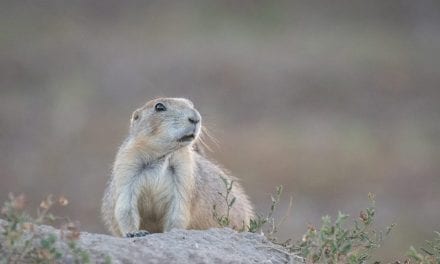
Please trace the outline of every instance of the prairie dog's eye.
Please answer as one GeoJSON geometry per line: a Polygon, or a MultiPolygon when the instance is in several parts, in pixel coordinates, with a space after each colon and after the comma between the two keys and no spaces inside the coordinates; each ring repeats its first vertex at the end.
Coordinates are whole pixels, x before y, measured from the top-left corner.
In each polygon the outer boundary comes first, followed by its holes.
{"type": "Polygon", "coordinates": [[[157,103],[155,106],[155,111],[157,112],[166,111],[166,109],[165,105],[164,105],[161,103],[157,103]]]}
{"type": "Polygon", "coordinates": [[[140,117],[138,112],[135,112],[133,115],[133,119],[132,117],[133,121],[137,121],[139,118],[140,117]]]}

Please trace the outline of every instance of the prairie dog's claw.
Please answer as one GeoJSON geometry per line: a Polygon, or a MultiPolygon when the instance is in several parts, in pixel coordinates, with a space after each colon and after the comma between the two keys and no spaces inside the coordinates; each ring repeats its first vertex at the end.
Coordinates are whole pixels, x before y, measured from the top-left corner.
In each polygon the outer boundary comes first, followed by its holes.
{"type": "Polygon", "coordinates": [[[138,230],[140,231],[130,232],[125,235],[125,237],[129,238],[138,237],[142,237],[147,235],[151,233],[145,230],[138,230]]]}

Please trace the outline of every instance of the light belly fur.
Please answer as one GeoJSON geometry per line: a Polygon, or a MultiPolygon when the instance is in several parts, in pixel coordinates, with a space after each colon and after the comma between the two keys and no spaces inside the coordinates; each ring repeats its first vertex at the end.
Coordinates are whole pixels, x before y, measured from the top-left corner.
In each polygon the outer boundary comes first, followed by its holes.
{"type": "Polygon", "coordinates": [[[143,170],[141,174],[137,176],[142,178],[141,182],[143,183],[139,186],[141,194],[138,200],[138,206],[140,218],[141,218],[140,229],[147,230],[150,232],[163,232],[164,224],[163,219],[169,209],[169,206],[173,198],[172,191],[174,182],[172,179],[173,175],[168,171],[169,161],[165,160],[160,164],[156,164],[143,170]]]}

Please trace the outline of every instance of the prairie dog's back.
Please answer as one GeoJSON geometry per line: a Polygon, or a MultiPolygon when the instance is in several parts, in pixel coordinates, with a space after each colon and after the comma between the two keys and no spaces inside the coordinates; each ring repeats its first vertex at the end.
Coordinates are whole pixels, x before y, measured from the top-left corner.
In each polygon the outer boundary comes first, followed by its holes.
{"type": "Polygon", "coordinates": [[[217,220],[213,219],[213,206],[215,205],[217,213],[220,215],[226,215],[226,211],[227,209],[225,200],[220,194],[225,195],[227,190],[222,178],[232,183],[232,188],[230,194],[230,200],[235,197],[236,201],[231,208],[229,218],[231,222],[230,226],[236,229],[242,229],[244,224],[246,225],[244,230],[249,223],[249,220],[254,217],[253,207],[252,206],[247,195],[246,195],[237,178],[228,175],[222,168],[203,156],[197,153],[194,153],[196,162],[196,169],[195,173],[196,177],[196,189],[195,191],[196,199],[194,199],[194,210],[193,214],[198,221],[194,221],[195,229],[203,229],[199,227],[209,228],[214,226],[218,226],[217,220]]]}

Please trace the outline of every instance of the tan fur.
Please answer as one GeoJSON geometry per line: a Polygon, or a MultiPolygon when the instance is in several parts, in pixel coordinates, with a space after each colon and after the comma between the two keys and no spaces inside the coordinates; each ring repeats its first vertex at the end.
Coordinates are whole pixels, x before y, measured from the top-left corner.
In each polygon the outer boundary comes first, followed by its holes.
{"type": "Polygon", "coordinates": [[[111,178],[104,194],[102,206],[102,218],[112,234],[120,236],[140,230],[146,230],[150,232],[165,232],[174,228],[195,229],[205,229],[219,226],[213,215],[213,207],[216,206],[216,210],[219,215],[226,215],[226,205],[219,193],[226,193],[226,188],[221,178],[235,181],[230,196],[237,198],[230,212],[231,227],[240,229],[249,225],[249,221],[253,216],[253,209],[248,198],[239,184],[223,170],[205,157],[200,149],[198,141],[202,123],[194,124],[188,121],[188,118],[201,119],[200,115],[189,100],[178,98],[159,98],[149,102],[144,106],[133,113],[129,135],[118,151],[114,164],[111,178]],[[195,139],[188,142],[179,142],[178,139],[194,131],[195,139]],[[158,112],[153,109],[158,102],[165,105],[167,110],[163,112],[158,112]],[[139,116],[138,120],[134,120],[135,113],[139,116]]]}

